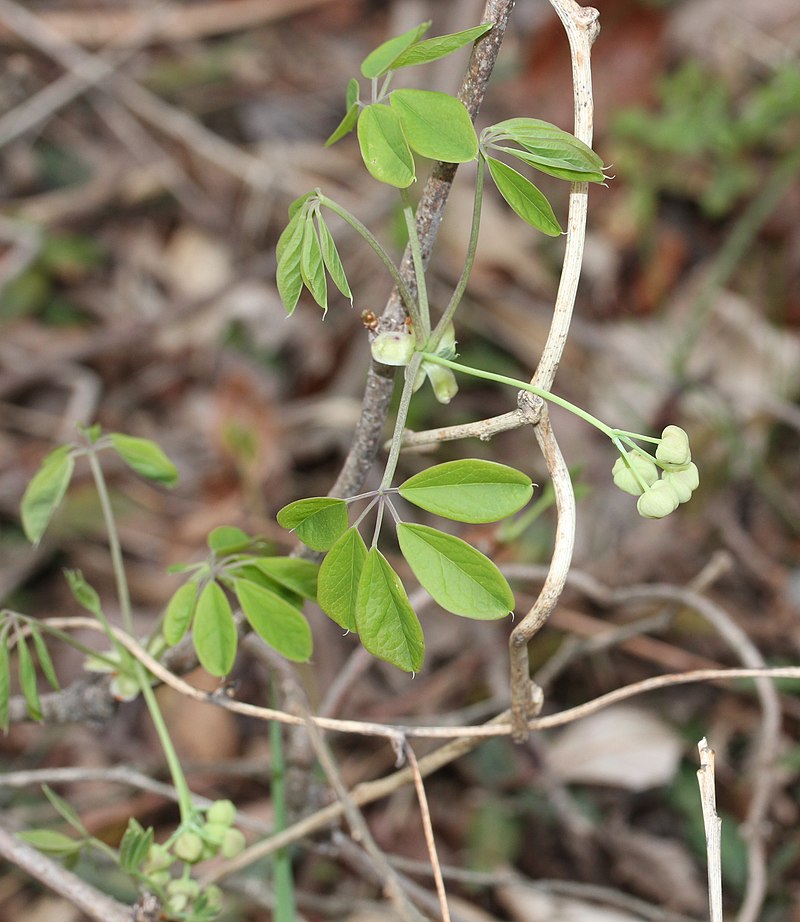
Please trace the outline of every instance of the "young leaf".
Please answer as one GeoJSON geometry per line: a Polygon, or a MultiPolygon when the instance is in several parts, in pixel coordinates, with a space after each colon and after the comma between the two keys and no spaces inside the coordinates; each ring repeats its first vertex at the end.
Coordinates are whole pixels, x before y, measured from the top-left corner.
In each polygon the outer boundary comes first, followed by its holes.
{"type": "Polygon", "coordinates": [[[301,609],[304,603],[303,597],[275,580],[252,562],[242,563],[223,572],[220,576],[220,580],[224,585],[233,590],[235,580],[246,580],[266,589],[279,596],[296,609],[301,609]]]}
{"type": "Polygon", "coordinates": [[[590,182],[601,183],[605,181],[605,175],[600,171],[588,167],[582,154],[566,149],[559,149],[558,142],[554,142],[552,151],[545,145],[533,151],[529,150],[521,150],[501,145],[491,145],[494,149],[508,154],[549,175],[572,182],[590,182]]]}
{"type": "Polygon", "coordinates": [[[360,89],[358,80],[355,78],[351,78],[348,82],[346,90],[345,101],[345,108],[350,109],[354,103],[356,103],[359,99],[359,95],[360,89]]]}
{"type": "Polygon", "coordinates": [[[324,219],[321,214],[317,214],[317,220],[322,257],[325,267],[336,286],[343,296],[349,299],[352,306],[353,298],[336,245],[324,219]]]}
{"type": "Polygon", "coordinates": [[[570,150],[581,155],[588,166],[597,171],[602,171],[604,165],[601,157],[587,145],[572,134],[550,123],[541,120],[528,118],[512,118],[485,129],[485,136],[492,142],[508,139],[512,140],[527,150],[537,153],[540,148],[546,148],[549,144],[554,146],[550,149],[570,150]]]}
{"type": "Polygon", "coordinates": [[[11,688],[10,661],[8,647],[8,637],[6,633],[0,634],[0,727],[4,734],[8,732],[10,720],[10,706],[11,688]]]}
{"type": "Polygon", "coordinates": [[[83,843],[55,830],[39,829],[31,829],[17,833],[18,838],[45,854],[62,857],[76,854],[81,850],[83,843]]]}
{"type": "Polygon", "coordinates": [[[519,173],[500,161],[487,156],[490,174],[502,196],[515,213],[525,222],[550,236],[559,236],[562,230],[547,199],[532,183],[519,173]]]}
{"type": "Polygon", "coordinates": [[[253,558],[252,564],[276,582],[290,591],[306,599],[316,599],[317,591],[317,583],[319,567],[316,563],[298,558],[282,557],[253,558]]]}
{"type": "Polygon", "coordinates": [[[303,243],[306,229],[306,222],[302,214],[299,210],[290,221],[278,241],[276,252],[278,262],[276,276],[276,282],[279,295],[288,316],[292,314],[298,302],[303,286],[303,280],[300,267],[301,263],[303,243]]]}
{"type": "Polygon", "coordinates": [[[327,312],[327,286],[320,244],[317,232],[313,222],[313,215],[309,212],[305,218],[305,229],[302,243],[300,268],[303,281],[317,303],[322,308],[324,313],[327,312]]]}
{"type": "MultiPolygon", "coordinates": [[[[318,194],[319,190],[315,189],[298,197],[291,202],[288,209],[288,214],[290,221],[295,218],[295,216],[301,213],[302,206],[312,197],[318,194]]],[[[277,249],[280,249],[280,240],[279,240],[277,249]]]]}
{"type": "Polygon", "coordinates": [[[431,467],[407,479],[398,489],[402,498],[427,511],[457,521],[472,523],[483,523],[497,521],[518,511],[530,500],[533,490],[531,479],[524,473],[508,466],[494,462],[475,459],[469,459],[442,463],[431,467]]]}
{"type": "Polygon", "coordinates": [[[207,540],[209,549],[215,551],[218,556],[224,556],[247,550],[253,544],[253,539],[240,528],[232,526],[218,526],[209,533],[207,540]]]}
{"type": "Polygon", "coordinates": [[[52,688],[57,691],[61,689],[54,667],[52,660],[48,651],[44,640],[37,625],[32,625],[31,634],[37,656],[43,675],[52,688]]]}
{"type": "Polygon", "coordinates": [[[374,104],[363,109],[357,125],[357,132],[362,158],[370,174],[379,181],[400,188],[406,188],[416,179],[413,156],[402,130],[400,120],[395,110],[381,104],[374,104]]]}
{"type": "Polygon", "coordinates": [[[31,655],[28,649],[26,639],[19,634],[17,644],[19,677],[20,687],[24,697],[29,715],[34,720],[39,721],[43,719],[34,665],[31,655]]]}
{"type": "Polygon", "coordinates": [[[312,650],[312,638],[309,625],[302,613],[279,596],[268,589],[245,579],[234,579],[233,583],[235,594],[248,621],[254,630],[272,647],[288,659],[297,662],[305,662],[309,660],[312,650]]]}
{"type": "Polygon", "coordinates": [[[83,836],[88,837],[91,835],[72,806],[63,798],[50,788],[48,784],[43,784],[42,789],[45,795],[51,804],[63,819],[75,829],[83,836]]]}
{"type": "Polygon", "coordinates": [[[461,163],[474,159],[478,150],[478,139],[468,112],[461,101],[444,93],[412,89],[402,89],[392,92],[390,100],[391,108],[398,115],[404,136],[411,148],[422,156],[446,162],[461,163]]]}
{"type": "Polygon", "coordinates": [[[349,106],[345,115],[331,135],[327,139],[324,144],[325,147],[329,147],[351,132],[355,126],[358,119],[360,106],[357,100],[349,106]]]}
{"type": "Polygon", "coordinates": [[[171,486],[177,484],[179,478],[177,470],[161,448],[151,440],[112,432],[109,437],[114,448],[123,460],[136,472],[146,478],[171,486]]]}
{"type": "Polygon", "coordinates": [[[190,581],[178,588],[171,598],[167,606],[162,627],[162,635],[169,646],[176,646],[182,639],[188,630],[193,618],[197,601],[198,587],[196,582],[190,581]]]}
{"type": "Polygon", "coordinates": [[[396,528],[402,553],[420,583],[441,607],[455,614],[479,620],[498,619],[507,616],[514,608],[514,597],[508,583],[495,565],[486,557],[461,539],[424,525],[402,523],[396,528]]]}
{"type": "Polygon", "coordinates": [[[387,40],[371,52],[363,61],[360,68],[363,76],[370,79],[379,77],[390,70],[395,59],[424,35],[430,27],[431,22],[427,21],[394,38],[387,40]]]}
{"type": "Polygon", "coordinates": [[[222,588],[212,580],[203,588],[197,603],[193,631],[194,645],[200,663],[210,674],[220,677],[229,674],[235,660],[237,645],[237,633],[229,602],[222,588]]]}
{"type": "Polygon", "coordinates": [[[80,570],[65,570],[64,574],[74,598],[83,607],[96,616],[102,615],[102,608],[99,595],[96,591],[85,579],[80,570]]]}
{"type": "Polygon", "coordinates": [[[380,551],[373,547],[368,551],[359,583],[356,604],[356,624],[363,646],[372,654],[408,672],[416,672],[421,668],[424,657],[424,638],[420,623],[410,604],[400,579],[380,551]]]}
{"type": "Polygon", "coordinates": [[[485,23],[470,29],[454,33],[439,36],[413,44],[392,61],[391,68],[393,70],[431,62],[440,59],[477,40],[493,28],[492,23],[485,23]]]}
{"type": "Polygon", "coordinates": [[[47,456],[25,490],[21,505],[21,516],[23,528],[26,536],[34,545],[38,545],[54,512],[61,502],[68,487],[74,468],[74,460],[71,454],[71,446],[64,445],[56,449],[47,456]]]}
{"type": "Polygon", "coordinates": [[[328,551],[348,526],[348,512],[347,505],[343,500],[329,497],[314,497],[293,502],[282,508],[277,515],[277,521],[284,528],[295,531],[299,539],[311,549],[319,551],[328,551]]]}
{"type": "Polygon", "coordinates": [[[119,860],[121,869],[131,874],[139,871],[141,864],[146,858],[154,837],[154,832],[151,826],[146,831],[135,818],[131,817],[119,846],[119,860]]]}
{"type": "Polygon", "coordinates": [[[359,583],[367,555],[367,549],[357,529],[352,526],[342,535],[323,560],[319,572],[317,601],[325,614],[347,631],[356,632],[356,603],[359,583]]]}

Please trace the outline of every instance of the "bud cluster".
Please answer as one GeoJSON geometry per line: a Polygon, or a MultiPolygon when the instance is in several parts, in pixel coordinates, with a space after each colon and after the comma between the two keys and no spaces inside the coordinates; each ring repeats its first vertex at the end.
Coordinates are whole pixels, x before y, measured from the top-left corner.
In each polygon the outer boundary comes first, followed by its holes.
{"type": "Polygon", "coordinates": [[[647,518],[662,518],[674,511],[680,504],[688,501],[699,484],[699,471],[691,459],[691,453],[687,433],[680,427],[671,425],[665,428],[659,441],[654,458],[637,447],[622,454],[615,463],[612,472],[614,483],[625,492],[638,496],[637,509],[640,515],[647,518]]]}

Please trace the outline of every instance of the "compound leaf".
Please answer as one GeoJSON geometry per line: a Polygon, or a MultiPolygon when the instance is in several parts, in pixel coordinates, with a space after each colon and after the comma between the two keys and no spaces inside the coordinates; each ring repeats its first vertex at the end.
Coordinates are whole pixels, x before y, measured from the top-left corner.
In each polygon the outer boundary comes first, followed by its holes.
{"type": "Polygon", "coordinates": [[[398,115],[404,136],[410,147],[422,156],[446,162],[461,163],[474,159],[478,150],[478,139],[468,112],[461,101],[445,93],[412,89],[401,89],[393,92],[390,99],[392,110],[398,115]]]}
{"type": "Polygon", "coordinates": [[[392,61],[391,70],[428,63],[442,58],[475,41],[493,28],[492,23],[485,23],[470,29],[454,33],[439,36],[413,44],[392,61]]]}
{"type": "Polygon", "coordinates": [[[524,221],[535,228],[550,236],[559,236],[562,230],[547,199],[535,185],[515,170],[498,160],[486,157],[491,176],[502,196],[515,213],[524,221]]]}
{"type": "Polygon", "coordinates": [[[375,49],[363,60],[360,68],[363,76],[370,79],[380,77],[391,69],[394,61],[400,55],[409,47],[417,42],[430,27],[432,21],[427,21],[409,30],[401,35],[390,39],[383,43],[375,49]]]}
{"type": "Polygon", "coordinates": [[[356,624],[363,646],[372,654],[408,672],[416,672],[421,668],[424,657],[424,638],[420,623],[410,604],[399,577],[382,554],[374,547],[368,551],[359,583],[356,604],[356,624]]]}
{"type": "Polygon", "coordinates": [[[370,174],[379,181],[400,188],[407,188],[415,179],[415,170],[413,157],[403,132],[397,112],[393,109],[381,104],[372,104],[363,109],[357,125],[357,132],[362,158],[370,174]]]}
{"type": "Polygon", "coordinates": [[[218,526],[211,531],[206,539],[209,549],[215,551],[218,556],[226,556],[247,550],[253,543],[251,536],[241,529],[234,526],[218,526]]]}
{"type": "Polygon", "coordinates": [[[135,472],[148,479],[170,486],[177,484],[179,477],[177,469],[158,445],[151,440],[118,433],[110,433],[109,438],[113,447],[119,455],[135,472]]]}
{"type": "Polygon", "coordinates": [[[603,172],[587,165],[583,155],[572,150],[559,147],[558,142],[554,142],[552,153],[545,144],[535,150],[522,150],[511,148],[501,145],[493,145],[496,149],[520,160],[540,171],[557,178],[573,182],[590,182],[601,183],[606,180],[603,172]]]}
{"type": "Polygon", "coordinates": [[[297,662],[306,662],[310,658],[312,650],[312,638],[310,628],[303,614],[277,594],[267,588],[245,579],[233,579],[233,585],[235,594],[248,621],[254,630],[272,647],[288,659],[297,662]]]}
{"type": "Polygon", "coordinates": [[[21,502],[21,516],[23,528],[26,536],[34,545],[38,545],[56,509],[60,504],[68,487],[74,468],[74,462],[69,445],[62,445],[46,456],[37,472],[28,484],[21,502]]]}
{"type": "Polygon", "coordinates": [[[328,551],[348,526],[348,514],[347,505],[343,500],[329,497],[314,497],[295,501],[282,508],[277,515],[277,521],[283,528],[294,530],[300,540],[313,550],[328,551]]]}
{"type": "Polygon", "coordinates": [[[201,665],[212,675],[222,677],[229,673],[234,663],[237,646],[237,633],[232,614],[230,604],[222,588],[212,580],[203,589],[197,602],[193,630],[194,646],[201,665]]]}
{"type": "Polygon", "coordinates": [[[514,606],[513,594],[507,582],[496,566],[486,557],[461,539],[424,525],[402,523],[396,528],[402,553],[420,583],[441,607],[455,614],[479,620],[499,619],[509,614],[514,606]]]}
{"type": "Polygon", "coordinates": [[[348,631],[357,631],[356,618],[356,603],[359,583],[367,555],[366,546],[357,529],[352,526],[341,536],[328,553],[323,561],[319,571],[318,590],[317,600],[320,607],[333,621],[348,631]]]}
{"type": "Polygon", "coordinates": [[[496,521],[517,512],[530,500],[533,490],[531,479],[522,472],[503,464],[476,459],[465,459],[435,465],[413,476],[400,485],[399,492],[404,499],[427,511],[453,520],[470,523],[483,523],[496,521]]]}

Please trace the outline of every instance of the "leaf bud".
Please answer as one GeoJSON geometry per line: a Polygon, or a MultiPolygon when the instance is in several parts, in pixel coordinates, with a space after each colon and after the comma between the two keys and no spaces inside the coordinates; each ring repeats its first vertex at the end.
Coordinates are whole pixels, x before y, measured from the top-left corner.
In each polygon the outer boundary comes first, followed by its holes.
{"type": "Polygon", "coordinates": [[[640,496],[637,505],[637,510],[642,517],[649,518],[661,518],[667,516],[676,509],[679,504],[679,497],[671,485],[666,480],[659,480],[640,496]]]}
{"type": "Polygon", "coordinates": [[[692,460],[687,432],[678,426],[670,425],[663,430],[661,440],[656,450],[656,459],[669,469],[686,465],[692,460]]]}
{"type": "Polygon", "coordinates": [[[646,488],[651,486],[658,480],[659,470],[650,457],[646,457],[635,450],[627,451],[624,457],[620,456],[616,461],[612,469],[612,475],[615,485],[623,491],[635,496],[640,496],[646,488]]]}

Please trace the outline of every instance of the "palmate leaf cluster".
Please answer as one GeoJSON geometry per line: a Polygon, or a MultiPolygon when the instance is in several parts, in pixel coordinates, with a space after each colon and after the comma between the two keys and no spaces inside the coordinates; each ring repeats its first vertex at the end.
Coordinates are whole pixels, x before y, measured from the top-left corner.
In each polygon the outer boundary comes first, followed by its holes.
{"type": "MultiPolygon", "coordinates": [[[[420,670],[424,657],[423,631],[398,574],[375,544],[368,549],[356,526],[350,526],[347,501],[328,497],[315,497],[291,503],[278,512],[278,521],[312,549],[327,552],[319,571],[317,601],[324,612],[345,630],[358,633],[365,648],[374,655],[412,673],[420,670]]],[[[417,580],[444,610],[465,617],[482,620],[503,618],[514,609],[513,592],[495,564],[464,540],[428,525],[397,521],[397,537],[401,553],[417,580]]],[[[409,478],[395,490],[404,500],[424,510],[455,521],[475,523],[493,522],[517,512],[529,501],[534,488],[528,475],[505,465],[481,460],[462,460],[437,465],[409,478]]]]}

